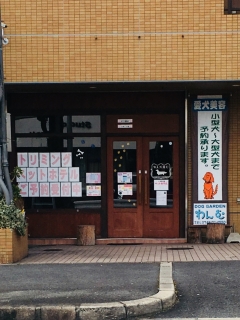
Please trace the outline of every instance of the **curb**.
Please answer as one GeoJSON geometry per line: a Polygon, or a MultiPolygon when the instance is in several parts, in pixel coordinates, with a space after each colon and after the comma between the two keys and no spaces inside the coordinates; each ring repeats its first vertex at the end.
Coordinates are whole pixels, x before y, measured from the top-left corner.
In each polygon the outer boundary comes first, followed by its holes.
{"type": "Polygon", "coordinates": [[[166,310],[172,307],[176,300],[175,290],[172,275],[172,262],[160,262],[159,287],[159,291],[157,294],[144,298],[135,300],[93,304],[82,304],[79,306],[48,306],[36,307],[32,306],[28,307],[24,306],[16,307],[2,306],[0,309],[0,320],[10,319],[23,320],[99,320],[119,320],[128,319],[132,317],[141,316],[166,310]]]}

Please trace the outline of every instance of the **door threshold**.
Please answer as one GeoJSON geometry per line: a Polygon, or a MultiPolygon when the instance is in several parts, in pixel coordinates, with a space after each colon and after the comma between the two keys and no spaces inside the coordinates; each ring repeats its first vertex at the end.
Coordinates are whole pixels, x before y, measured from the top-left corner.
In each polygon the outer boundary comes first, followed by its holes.
{"type": "Polygon", "coordinates": [[[99,245],[118,244],[164,244],[180,244],[187,243],[187,239],[185,238],[99,238],[101,239],[96,239],[96,244],[99,245]]]}

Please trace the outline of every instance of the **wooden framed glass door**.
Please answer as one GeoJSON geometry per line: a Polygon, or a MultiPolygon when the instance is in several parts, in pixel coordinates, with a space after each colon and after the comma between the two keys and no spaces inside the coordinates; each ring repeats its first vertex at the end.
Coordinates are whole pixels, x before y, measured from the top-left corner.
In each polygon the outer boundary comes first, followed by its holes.
{"type": "Polygon", "coordinates": [[[179,164],[178,137],[125,137],[123,138],[108,138],[108,154],[107,152],[108,170],[108,233],[109,237],[147,237],[170,238],[179,236],[179,164]]]}
{"type": "Polygon", "coordinates": [[[143,139],[143,157],[142,157],[144,172],[143,183],[144,187],[143,218],[143,237],[170,238],[179,237],[179,162],[178,139],[177,137],[147,137],[143,139]]]}

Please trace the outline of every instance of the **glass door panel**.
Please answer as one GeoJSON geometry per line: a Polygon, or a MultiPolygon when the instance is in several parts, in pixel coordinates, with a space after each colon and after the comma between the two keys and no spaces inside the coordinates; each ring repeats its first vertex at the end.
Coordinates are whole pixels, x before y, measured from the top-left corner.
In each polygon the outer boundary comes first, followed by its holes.
{"type": "Polygon", "coordinates": [[[113,199],[114,203],[114,208],[132,208],[136,207],[137,203],[137,186],[136,182],[137,162],[137,145],[136,141],[129,141],[113,141],[113,167],[114,195],[113,199]]]}
{"type": "Polygon", "coordinates": [[[149,141],[149,171],[150,175],[149,192],[149,199],[148,203],[150,208],[173,208],[173,141],[163,141],[159,140],[157,141],[149,141]]]}

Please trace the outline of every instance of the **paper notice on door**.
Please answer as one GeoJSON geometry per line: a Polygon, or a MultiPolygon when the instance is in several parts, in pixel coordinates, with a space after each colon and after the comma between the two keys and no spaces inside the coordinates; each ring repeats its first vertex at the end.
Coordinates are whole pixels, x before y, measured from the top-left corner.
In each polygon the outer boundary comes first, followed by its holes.
{"type": "Polygon", "coordinates": [[[154,190],[169,190],[169,181],[167,180],[154,180],[154,190]]]}
{"type": "Polygon", "coordinates": [[[127,195],[132,195],[133,193],[133,189],[131,184],[122,184],[118,185],[118,195],[122,195],[120,196],[127,195]]]}
{"type": "Polygon", "coordinates": [[[118,183],[132,183],[132,172],[119,172],[117,173],[118,183]]]}
{"type": "Polygon", "coordinates": [[[89,186],[87,186],[86,191],[86,195],[89,196],[94,196],[98,197],[101,196],[101,186],[93,185],[89,186]]]}
{"type": "Polygon", "coordinates": [[[167,191],[156,191],[156,205],[161,206],[166,206],[167,204],[167,191]]]}
{"type": "Polygon", "coordinates": [[[86,173],[86,183],[87,183],[91,184],[96,183],[96,184],[101,183],[101,173],[86,173]]]}

